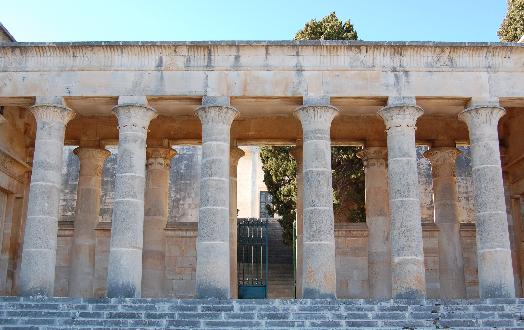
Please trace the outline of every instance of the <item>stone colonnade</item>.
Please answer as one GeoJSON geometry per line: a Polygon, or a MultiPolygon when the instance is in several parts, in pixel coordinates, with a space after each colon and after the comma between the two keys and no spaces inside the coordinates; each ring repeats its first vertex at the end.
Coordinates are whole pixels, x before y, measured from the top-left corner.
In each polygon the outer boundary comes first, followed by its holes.
{"type": "Polygon", "coordinates": [[[166,226],[168,218],[169,190],[169,171],[172,158],[176,155],[176,151],[169,147],[147,147],[146,152],[146,175],[145,194],[144,217],[144,245],[142,263],[143,274],[142,275],[142,297],[158,297],[162,296],[165,286],[165,238],[164,229],[166,226]]]}
{"type": "Polygon", "coordinates": [[[460,225],[458,215],[458,197],[457,184],[455,170],[455,160],[460,153],[455,147],[436,147],[425,152],[424,156],[429,159],[432,165],[433,189],[434,194],[435,216],[435,222],[439,230],[439,274],[440,292],[442,298],[460,298],[466,296],[466,290],[464,272],[464,265],[460,240],[460,225]]]}
{"type": "Polygon", "coordinates": [[[391,265],[391,252],[390,229],[388,201],[387,170],[387,148],[383,147],[368,147],[362,151],[357,155],[364,160],[365,174],[365,191],[366,221],[368,229],[368,269],[369,291],[370,298],[378,299],[391,297],[392,288],[391,265]]]}
{"type": "Polygon", "coordinates": [[[102,173],[104,162],[111,153],[105,149],[80,147],[74,150],[80,161],[80,168],[79,179],[77,189],[77,204],[75,218],[75,226],[71,261],[71,280],[69,286],[69,295],[72,297],[89,297],[93,296],[94,281],[95,273],[95,249],[96,241],[95,228],[99,221],[98,217],[100,208],[101,187],[102,173]]]}
{"type": "Polygon", "coordinates": [[[392,273],[392,295],[396,298],[423,298],[426,294],[426,287],[423,249],[417,164],[415,138],[416,120],[422,115],[423,111],[420,107],[416,106],[414,98],[403,99],[389,98],[387,106],[379,110],[379,115],[383,118],[386,125],[388,152],[388,182],[391,225],[392,273]]]}
{"type": "Polygon", "coordinates": [[[497,126],[500,118],[505,114],[505,110],[497,105],[474,105],[459,114],[459,118],[468,125],[471,149],[474,202],[475,210],[474,214],[477,231],[477,250],[480,297],[515,297],[515,289],[506,209],[501,164],[497,126]]]}
{"type": "Polygon", "coordinates": [[[20,294],[30,296],[37,295],[52,296],[54,289],[59,208],[61,180],[62,158],[66,125],[76,114],[70,109],[66,107],[61,99],[43,99],[37,98],[37,104],[30,109],[36,120],[37,127],[34,152],[26,223],[25,228],[20,277],[20,294]]]}
{"type": "MultiPolygon", "coordinates": [[[[387,105],[378,112],[386,125],[387,147],[369,144],[362,153],[366,166],[366,212],[369,231],[369,257],[370,293],[371,297],[422,298],[426,293],[416,158],[415,134],[417,118],[424,113],[412,97],[390,97],[387,105]]],[[[108,272],[108,297],[135,297],[156,295],[163,287],[162,242],[151,242],[150,237],[165,226],[167,206],[168,163],[174,152],[168,147],[145,148],[149,122],[157,116],[156,111],[148,106],[146,97],[120,97],[114,111],[118,119],[119,145],[108,272]]],[[[235,296],[233,242],[235,213],[232,195],[236,190],[234,170],[241,153],[230,146],[230,127],[239,111],[230,106],[228,97],[203,97],[202,106],[194,111],[202,123],[202,155],[197,250],[196,291],[198,297],[230,298],[235,296]]],[[[336,298],[335,250],[331,168],[330,124],[339,111],[330,105],[329,97],[304,98],[304,104],[295,111],[303,130],[302,154],[297,150],[295,157],[301,162],[299,191],[303,203],[297,213],[301,226],[301,279],[298,296],[305,298],[336,298]]],[[[20,281],[20,294],[49,296],[53,294],[60,181],[65,126],[75,113],[61,102],[61,99],[37,99],[32,111],[37,121],[37,131],[20,281]]],[[[481,297],[513,297],[515,293],[496,123],[505,111],[496,105],[469,107],[458,116],[468,125],[472,150],[475,212],[477,224],[478,265],[481,297]]],[[[458,240],[456,179],[453,169],[457,151],[450,148],[437,147],[425,154],[433,165],[436,217],[441,243],[441,285],[444,297],[464,297],[463,263],[458,240]]],[[[73,266],[71,283],[82,283],[70,291],[71,296],[90,295],[92,288],[89,279],[92,263],[92,238],[89,232],[93,225],[97,197],[100,193],[100,176],[96,171],[107,154],[97,149],[89,151],[82,146],[78,151],[82,164],[78,193],[91,196],[78,205],[74,253],[77,260],[73,266]],[[84,153],[98,156],[82,160],[84,153]]]]}
{"type": "Polygon", "coordinates": [[[230,195],[229,224],[230,262],[230,286],[231,298],[238,299],[237,270],[238,272],[237,255],[237,169],[240,158],[244,156],[245,152],[241,149],[237,147],[232,147],[230,151],[230,195]]]}
{"type": "Polygon", "coordinates": [[[302,277],[302,298],[336,298],[335,240],[334,235],[334,224],[331,161],[331,149],[330,130],[331,122],[338,112],[336,108],[314,100],[311,104],[307,100],[305,105],[296,110],[295,114],[301,121],[303,132],[303,215],[303,239],[302,246],[303,254],[302,277]]]}

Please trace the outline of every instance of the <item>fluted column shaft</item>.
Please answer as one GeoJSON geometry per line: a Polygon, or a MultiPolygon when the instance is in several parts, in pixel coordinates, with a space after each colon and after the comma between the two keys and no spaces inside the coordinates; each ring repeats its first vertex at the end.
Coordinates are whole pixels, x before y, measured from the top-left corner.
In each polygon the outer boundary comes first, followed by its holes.
{"type": "Polygon", "coordinates": [[[330,127],[333,119],[338,112],[336,108],[326,105],[304,105],[296,110],[295,114],[301,121],[303,133],[303,157],[304,193],[303,207],[304,229],[303,252],[302,289],[302,298],[336,298],[335,238],[334,233],[333,193],[332,186],[330,127]]]}
{"type": "Polygon", "coordinates": [[[104,161],[109,157],[110,152],[104,149],[79,147],[74,150],[80,161],[80,169],[77,190],[77,196],[74,234],[71,261],[71,266],[69,286],[69,296],[74,297],[93,297],[93,287],[95,272],[95,245],[96,241],[95,228],[99,220],[101,189],[101,180],[104,161]]]}
{"type": "Polygon", "coordinates": [[[142,297],[162,297],[165,291],[165,235],[164,230],[166,226],[168,218],[168,209],[169,179],[171,159],[176,155],[176,151],[168,147],[148,147],[146,150],[146,175],[145,192],[144,215],[144,229],[143,233],[144,241],[142,259],[142,297]]]}
{"type": "Polygon", "coordinates": [[[230,215],[230,228],[229,232],[230,248],[230,275],[231,299],[238,299],[238,273],[237,250],[237,171],[239,159],[245,155],[243,150],[237,147],[232,147],[230,153],[230,207],[229,211],[230,215]]]}
{"type": "Polygon", "coordinates": [[[195,111],[202,124],[202,150],[200,192],[200,202],[197,247],[196,288],[197,298],[229,298],[231,293],[230,288],[230,248],[229,244],[230,216],[229,192],[230,176],[230,130],[232,122],[238,113],[235,108],[223,105],[204,105],[195,111]]]}
{"type": "Polygon", "coordinates": [[[151,120],[156,117],[156,110],[141,104],[123,104],[116,106],[113,110],[118,119],[119,131],[119,139],[113,208],[111,237],[108,270],[108,297],[141,297],[142,261],[144,214],[144,196],[146,149],[146,140],[148,127],[151,120]]]}
{"type": "Polygon", "coordinates": [[[424,156],[430,160],[432,167],[433,190],[435,214],[435,222],[439,230],[438,238],[439,256],[439,272],[440,294],[441,298],[466,298],[466,292],[463,257],[460,239],[460,225],[458,215],[458,194],[455,170],[456,157],[461,153],[454,147],[439,147],[437,148],[432,148],[424,153],[424,156]]]}
{"type": "Polygon", "coordinates": [[[30,109],[36,120],[37,127],[27,215],[25,227],[20,279],[20,294],[24,296],[53,296],[54,290],[58,222],[65,128],[67,124],[74,116],[74,112],[70,109],[61,105],[53,104],[37,104],[30,109]]]}
{"type": "Polygon", "coordinates": [[[365,174],[365,189],[366,221],[368,229],[368,268],[369,290],[369,297],[374,299],[391,298],[392,290],[390,224],[388,206],[387,165],[387,148],[383,147],[368,147],[359,153],[359,157],[364,160],[365,174]]]}
{"type": "Polygon", "coordinates": [[[303,262],[303,251],[304,247],[303,242],[303,230],[304,226],[303,207],[304,178],[303,171],[303,146],[301,140],[292,151],[292,155],[296,162],[296,190],[297,188],[296,197],[296,245],[295,247],[296,251],[296,265],[295,269],[296,283],[295,293],[297,298],[302,298],[302,291],[303,262]]]}
{"type": "Polygon", "coordinates": [[[474,204],[474,213],[476,224],[477,252],[480,298],[491,298],[515,297],[515,292],[508,227],[501,166],[497,125],[499,120],[506,112],[503,108],[496,106],[473,106],[460,113],[458,118],[468,125],[471,149],[474,204]]]}
{"type": "Polygon", "coordinates": [[[392,292],[393,298],[423,298],[426,294],[425,272],[422,236],[420,203],[415,139],[416,119],[424,113],[421,108],[413,104],[399,104],[389,105],[379,110],[379,114],[385,121],[387,133],[389,201],[391,225],[392,271],[392,292]]]}

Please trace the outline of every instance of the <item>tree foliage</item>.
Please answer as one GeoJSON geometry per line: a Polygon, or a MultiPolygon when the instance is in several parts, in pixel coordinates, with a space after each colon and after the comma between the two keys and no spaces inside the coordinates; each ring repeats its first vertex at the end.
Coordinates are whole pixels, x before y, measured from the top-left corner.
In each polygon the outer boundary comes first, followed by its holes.
{"type": "Polygon", "coordinates": [[[292,147],[283,146],[275,147],[270,147],[266,146],[261,148],[260,154],[264,176],[264,181],[269,192],[272,197],[271,205],[267,205],[268,211],[271,215],[277,214],[281,216],[279,222],[283,230],[283,239],[286,244],[291,244],[293,236],[293,225],[296,215],[296,163],[290,152],[292,147]]]}
{"type": "MultiPolygon", "coordinates": [[[[296,162],[290,153],[293,147],[272,146],[261,148],[261,156],[264,174],[264,181],[273,199],[272,204],[267,208],[270,214],[281,216],[280,223],[283,229],[283,239],[285,243],[291,244],[293,235],[293,225],[296,215],[296,162]]],[[[364,174],[362,161],[356,157],[359,147],[346,146],[344,147],[332,147],[332,159],[335,218],[339,221],[346,222],[365,222],[364,195],[364,174]]],[[[358,36],[356,31],[350,21],[342,22],[334,12],[318,21],[314,19],[308,22],[295,36],[295,40],[356,40],[358,36]]]]}
{"type": "Polygon", "coordinates": [[[363,161],[357,157],[357,153],[362,149],[360,147],[350,146],[337,146],[331,148],[332,156],[333,181],[334,197],[334,208],[335,218],[340,222],[365,222],[365,178],[363,165],[363,161]]]}
{"type": "Polygon", "coordinates": [[[357,40],[358,36],[356,31],[350,21],[343,22],[337,17],[335,12],[333,12],[320,20],[313,19],[306,23],[304,27],[296,33],[294,39],[297,40],[357,40]]]}
{"type": "Polygon", "coordinates": [[[508,0],[508,6],[506,15],[498,31],[498,35],[501,41],[508,42],[517,42],[524,34],[524,0],[508,0]]]}

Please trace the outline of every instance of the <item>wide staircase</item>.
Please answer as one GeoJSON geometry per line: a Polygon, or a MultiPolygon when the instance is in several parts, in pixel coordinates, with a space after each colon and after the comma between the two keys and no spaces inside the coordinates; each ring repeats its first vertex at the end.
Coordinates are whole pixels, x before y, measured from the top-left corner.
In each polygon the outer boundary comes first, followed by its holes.
{"type": "Polygon", "coordinates": [[[293,251],[292,246],[284,245],[282,238],[282,228],[276,219],[270,219],[268,223],[268,259],[269,263],[268,272],[268,298],[295,298],[294,289],[293,251]]]}
{"type": "Polygon", "coordinates": [[[105,329],[109,328],[132,329],[157,329],[161,328],[178,329],[243,328],[250,329],[273,328],[339,328],[357,327],[405,329],[426,328],[499,328],[520,329],[524,328],[524,299],[450,300],[290,300],[186,300],[164,299],[91,299],[58,298],[44,299],[11,297],[0,297],[0,329],[105,329]]]}

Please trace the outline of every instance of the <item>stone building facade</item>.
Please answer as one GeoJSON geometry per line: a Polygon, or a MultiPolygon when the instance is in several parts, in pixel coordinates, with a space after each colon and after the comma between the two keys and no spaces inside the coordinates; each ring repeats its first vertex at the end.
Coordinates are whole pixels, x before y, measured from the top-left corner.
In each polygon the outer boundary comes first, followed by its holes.
{"type": "Polygon", "coordinates": [[[311,298],[333,297],[408,298],[512,297],[522,295],[522,244],[521,197],[524,192],[522,128],[524,48],[519,44],[326,42],[57,43],[17,43],[13,41],[0,43],[0,182],[1,240],[0,289],[2,294],[131,297],[235,297],[235,241],[238,161],[246,154],[238,146],[271,145],[296,145],[294,154],[298,164],[297,267],[298,297],[311,298]],[[366,224],[335,223],[332,203],[330,145],[362,145],[366,174],[366,224]],[[201,149],[199,156],[171,148],[175,145],[195,145],[201,149]],[[64,155],[64,146],[73,146],[80,163],[64,155]],[[456,163],[460,148],[467,145],[469,154],[456,163]],[[63,163],[71,174],[64,176],[63,163]]]}

